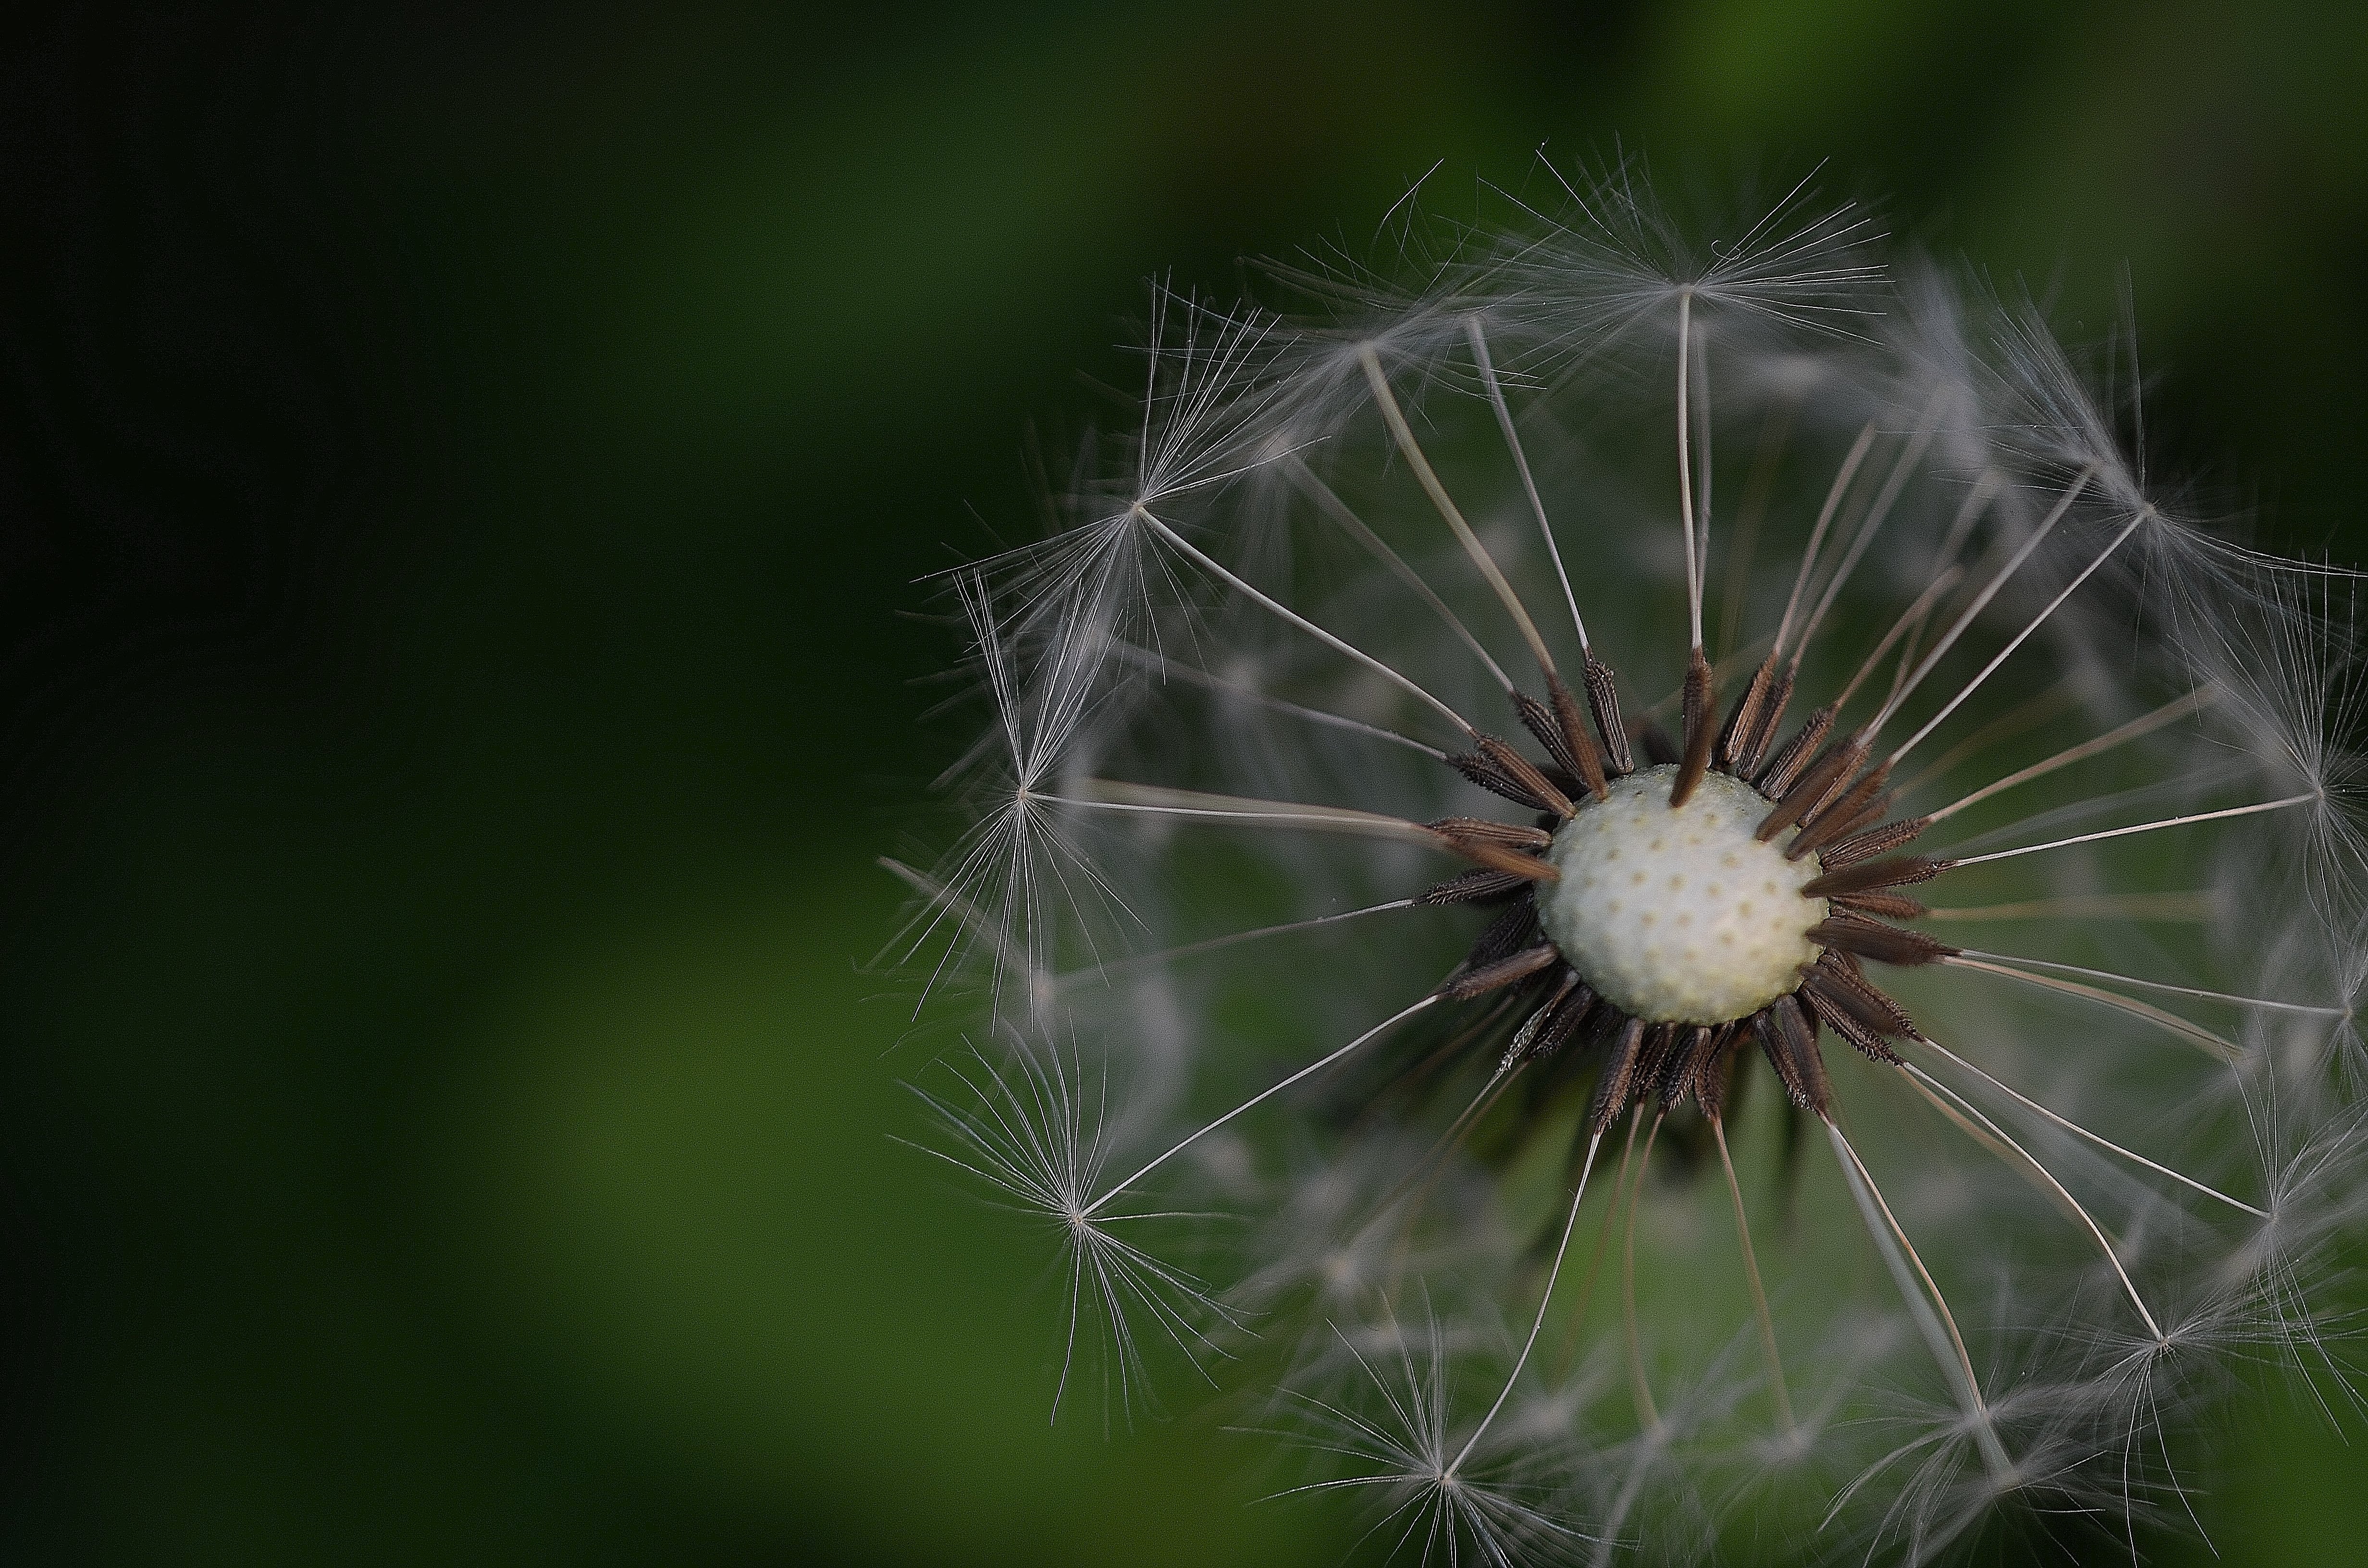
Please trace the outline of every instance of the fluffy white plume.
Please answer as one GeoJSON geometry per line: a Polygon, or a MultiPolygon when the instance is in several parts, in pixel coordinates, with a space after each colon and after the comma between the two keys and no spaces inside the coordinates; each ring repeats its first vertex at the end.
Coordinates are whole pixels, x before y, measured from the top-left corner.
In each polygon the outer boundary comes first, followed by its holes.
{"type": "Polygon", "coordinates": [[[2318,1288],[2367,1199],[2357,1006],[2368,978],[2351,577],[2264,554],[2152,484],[2135,405],[2099,398],[2030,306],[1998,302],[1921,261],[1887,270],[1873,222],[1802,187],[1726,225],[1679,222],[1622,166],[1568,180],[1559,206],[1429,230],[1405,217],[1394,267],[1320,257],[1273,271],[1288,314],[1156,295],[1140,420],[1095,449],[1053,533],[952,579],[989,731],[950,783],[974,814],[920,892],[905,949],[923,974],[975,978],[1008,1046],[932,1096],[954,1161],[1064,1238],[1070,1343],[1106,1346],[1115,1403],[1154,1381],[1149,1334],[1323,1459],[1309,1486],[1371,1495],[1377,1541],[1443,1562],[1691,1561],[1746,1539],[1811,1560],[1926,1562],[2005,1529],[2101,1534],[2126,1550],[2186,1519],[2183,1432],[2240,1359],[2274,1357],[2341,1379],[2318,1288]],[[1564,833],[1611,794],[1654,803],[1584,861],[1598,879],[1703,819],[1682,815],[1709,773],[1799,874],[1728,888],[1709,839],[1587,917],[1539,915],[1564,833]],[[1781,983],[1600,985],[1554,935],[1633,918],[1623,965],[1718,966],[1722,939],[1816,955],[1781,983]]]}

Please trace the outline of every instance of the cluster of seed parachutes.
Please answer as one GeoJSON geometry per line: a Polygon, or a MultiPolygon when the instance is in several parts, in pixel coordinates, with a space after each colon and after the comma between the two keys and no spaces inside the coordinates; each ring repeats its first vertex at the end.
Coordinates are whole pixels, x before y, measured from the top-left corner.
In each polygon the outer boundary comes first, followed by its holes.
{"type": "MultiPolygon", "coordinates": [[[[1071,1252],[1071,1334],[1098,1298],[1127,1378],[1141,1371],[1124,1316],[1147,1314],[1191,1353],[1237,1313],[1117,1224],[1171,1216],[1121,1201],[1315,1076],[1387,1058],[1381,1040],[1418,1015],[1477,1003],[1480,1018],[1400,1080],[1467,1064],[1485,1082],[1440,1142],[1450,1154],[1517,1077],[1527,1086],[1525,1138],[1578,1098],[1566,1199],[1526,1256],[1549,1261],[1526,1333],[1477,1424],[1452,1426],[1444,1399],[1410,1369],[1372,1417],[1319,1401],[1319,1422],[1451,1555],[1463,1540],[1495,1562],[1583,1539],[1608,1553],[1634,1501],[1631,1484],[1594,1520],[1565,1501],[1514,1505],[1478,1471],[1544,1332],[1603,1140],[1629,1118],[1620,1179],[1631,1229],[1656,1135],[1677,1112],[1708,1135],[1725,1176],[1784,1451],[1797,1457],[1832,1414],[1795,1414],[1727,1136],[1741,1075],[1762,1059],[1789,1101],[1788,1130],[1822,1126],[1849,1196],[1948,1390],[1944,1436],[1915,1440],[1928,1477],[1978,1472],[1943,1521],[1938,1479],[1903,1504],[1909,1558],[1941,1549],[1992,1500],[2044,1480],[2085,1501],[2069,1478],[2122,1429],[2158,1417],[2184,1352],[2248,1336],[2312,1341],[2296,1261],[2345,1224],[2359,1117],[2320,1084],[2329,1057],[2356,1049],[2349,989],[2358,983],[2357,839],[2337,805],[2340,618],[2289,591],[2286,563],[2229,551],[2157,506],[2048,341],[2008,332],[2030,384],[2002,400],[2045,434],[2011,480],[1977,464],[1944,475],[1959,502],[1935,549],[1891,574],[1919,585],[1838,689],[1804,711],[1804,654],[1871,551],[1945,414],[1980,400],[1947,376],[1905,403],[1888,390],[1850,405],[1833,445],[1863,418],[1823,498],[1764,655],[1721,671],[1705,645],[1703,599],[1711,543],[1707,314],[1825,330],[1807,301],[1874,285],[1861,219],[1846,209],[1784,229],[1771,215],[1695,267],[1622,249],[1622,191],[1599,189],[1573,224],[1609,304],[1585,324],[1607,337],[1673,327],[1677,472],[1688,632],[1674,735],[1622,690],[1588,636],[1489,333],[1541,307],[1488,292],[1531,263],[1522,245],[1405,307],[1420,375],[1478,392],[1520,482],[1519,528],[1553,561],[1582,658],[1565,676],[1498,557],[1441,481],[1383,363],[1386,335],[1312,334],[1260,360],[1274,319],[1247,314],[1156,356],[1131,483],[1076,527],[958,579],[997,714],[998,794],[938,876],[895,867],[925,897],[920,938],[949,928],[992,957],[999,1024],[1010,971],[1026,983],[1025,1038],[1063,989],[1038,938],[1049,887],[1073,899],[1112,884],[1063,834],[1074,819],[1373,835],[1459,856],[1470,869],[1398,899],[1270,927],[1278,934],[1422,905],[1493,910],[1459,965],[1400,1010],[1171,1141],[1119,1181],[1058,1048],[982,1068],[971,1108],[932,1098],[961,1148],[948,1158],[1062,1225],[1071,1252]],[[2192,824],[2268,822],[2308,822],[2292,839],[2321,853],[2284,915],[2331,994],[2292,1002],[1960,948],[1919,926],[1993,912],[1929,908],[1919,895],[1958,869],[2192,824]],[[2146,1333],[2066,1380],[2016,1454],[1947,1299],[1845,1128],[1822,1040],[1844,1041],[2048,1199],[2146,1333]],[[2283,1093],[2283,1119],[2245,1179],[2213,1184],[2087,1128],[1918,1027],[1884,972],[1925,968],[2008,983],[2203,1047],[2244,1114],[2283,1093]],[[1406,816],[1091,777],[1071,741],[1125,705],[1111,690],[1170,681],[1430,756],[1511,809],[1503,815],[1406,816]],[[2178,689],[2130,718],[2135,680],[2095,706],[2117,721],[1934,807],[1894,777],[1900,760],[1949,720],[2127,545],[2168,587],[2156,613],[2188,639],[2146,674],[2178,689]],[[1482,730],[1425,686],[1223,559],[1224,496],[1259,484],[1326,519],[1416,594],[1499,686],[1530,745],[1482,730]],[[1920,854],[1928,829],[2003,793],[2203,719],[2222,725],[2187,755],[2233,757],[2253,771],[2196,777],[2196,794],[2239,777],[2271,781],[2267,797],[1992,850],[1976,843],[1920,854]],[[1157,618],[1129,597],[1159,581],[1213,585],[1233,608],[1349,667],[1386,702],[1406,699],[1454,726],[1453,751],[1210,672],[1129,633],[1157,618]],[[1301,455],[1349,426],[1378,412],[1388,449],[1534,657],[1533,690],[1508,677],[1473,632],[1301,455]],[[2048,1162],[2043,1137],[2092,1163],[2143,1218],[2163,1183],[2221,1225],[2254,1225],[2172,1312],[2149,1305],[2141,1245],[2112,1233],[2048,1162]],[[1996,650],[1901,742],[1887,730],[2009,589],[2015,610],[1996,650]],[[2297,1068],[2271,1061],[2267,1024],[2232,1040],[2131,992],[2224,1006],[2319,1031],[2297,1068]],[[2089,537],[2044,588],[2017,579],[2044,543],[2089,537]],[[2248,574],[2242,594],[2182,582],[2180,564],[2248,574]],[[1889,480],[1869,483],[1880,442],[1897,449],[1889,480]],[[1987,518],[1990,569],[1976,572],[1971,542],[1987,518]]],[[[1627,1329],[1640,1474],[1670,1440],[1638,1355],[1632,1280],[1627,1329]]],[[[1993,906],[1996,917],[2169,908],[2132,893],[1993,906]]],[[[1395,1172],[1370,1208],[1407,1232],[1420,1181],[1395,1172]]],[[[1248,931],[1171,949],[1193,956],[1262,934],[1248,931]]],[[[2117,802],[2102,790],[2063,810],[2094,817],[2117,802]]]]}

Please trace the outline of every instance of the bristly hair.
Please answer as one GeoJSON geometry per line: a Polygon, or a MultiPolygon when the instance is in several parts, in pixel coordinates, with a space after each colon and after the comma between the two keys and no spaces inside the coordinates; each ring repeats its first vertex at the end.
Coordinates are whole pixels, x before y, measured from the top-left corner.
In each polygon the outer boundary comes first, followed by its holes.
{"type": "Polygon", "coordinates": [[[1887,262],[1877,221],[1803,181],[1725,224],[1673,219],[1630,161],[1554,175],[1557,199],[1446,224],[1395,208],[1381,262],[1326,253],[1268,269],[1281,309],[1155,291],[1137,417],[1084,450],[1052,533],[947,578],[989,725],[946,781],[969,824],[931,870],[891,863],[918,896],[896,958],[986,1045],[928,1093],[946,1159],[1062,1237],[1064,1400],[1097,1350],[1106,1412],[1142,1407],[1164,1358],[1317,1459],[1306,1488],[1369,1497],[1376,1551],[1450,1562],[1693,1562],[1747,1541],[1807,1560],[1929,1562],[2007,1538],[2095,1535],[2128,1554],[2191,1520],[2190,1429],[2250,1358],[2298,1367],[2340,1414],[2351,1385],[2324,1286],[2367,1204],[2368,1053],[2354,1020],[2368,977],[2368,842],[2359,824],[2361,689],[2351,574],[2267,554],[2148,472],[2133,326],[2109,346],[2103,394],[2034,309],[1920,257],[1887,262]]]}

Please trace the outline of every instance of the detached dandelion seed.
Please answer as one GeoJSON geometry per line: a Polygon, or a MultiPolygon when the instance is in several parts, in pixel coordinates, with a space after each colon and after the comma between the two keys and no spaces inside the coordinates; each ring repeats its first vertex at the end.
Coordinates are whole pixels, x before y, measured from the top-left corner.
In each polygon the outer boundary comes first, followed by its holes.
{"type": "Polygon", "coordinates": [[[930,1096],[957,1165],[1059,1227],[1069,1297],[1058,1394],[1129,1411],[1167,1375],[1200,1379],[1316,1456],[1307,1487],[1378,1498],[1373,1540],[1444,1562],[1684,1561],[1746,1539],[1812,1560],[1928,1562],[2001,1519],[2132,1541],[2186,1518],[2178,1432],[2232,1357],[2271,1347],[2338,1378],[2314,1282],[2361,1206],[2362,905],[2350,575],[2264,554],[2196,520],[2147,476],[2135,410],[2100,403],[2033,311],[1884,257],[1873,221],[1803,186],[1728,226],[1680,225],[1623,165],[1564,181],[1559,205],[1446,227],[1380,272],[1331,256],[1269,269],[1281,312],[1156,293],[1140,416],[1119,442],[1087,445],[1052,534],[951,577],[990,731],[954,778],[978,814],[935,871],[896,867],[921,900],[899,954],[988,1041],[930,1096]]]}

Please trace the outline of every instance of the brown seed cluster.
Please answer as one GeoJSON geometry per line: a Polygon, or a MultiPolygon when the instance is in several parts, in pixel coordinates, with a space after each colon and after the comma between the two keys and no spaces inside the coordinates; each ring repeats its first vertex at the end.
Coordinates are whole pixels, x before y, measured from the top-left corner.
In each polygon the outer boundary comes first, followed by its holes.
{"type": "Polygon", "coordinates": [[[1516,711],[1548,756],[1541,764],[1490,735],[1449,761],[1470,781],[1539,815],[1531,825],[1458,816],[1429,824],[1430,832],[1476,867],[1425,892],[1422,903],[1504,905],[1439,993],[1452,1001],[1505,993],[1521,1017],[1498,1071],[1554,1058],[1575,1061],[1602,1047],[1584,1135],[1595,1139],[1628,1107],[1652,1101],[1666,1112],[1691,1099],[1711,1121],[1720,1119],[1737,1056],[1756,1043],[1795,1106],[1824,1118],[1831,1092],[1818,1038],[1822,1028],[1884,1064],[1900,1062],[1889,1040],[1922,1038],[1904,1008],[1867,976],[1866,963],[1914,967],[1958,950],[1896,923],[1925,915],[1925,906],[1896,890],[1934,878],[1952,863],[1898,853],[1928,825],[1925,818],[1889,819],[1888,765],[1870,767],[1863,733],[1830,739],[1837,706],[1814,710],[1779,747],[1773,744],[1793,684],[1771,653],[1715,731],[1713,673],[1697,649],[1684,682],[1682,743],[1645,722],[1630,736],[1611,670],[1590,656],[1584,674],[1592,733],[1572,693],[1550,673],[1548,702],[1516,694],[1516,711]],[[1747,784],[1769,803],[1755,835],[1765,842],[1796,827],[1787,857],[1816,856],[1816,873],[1800,892],[1825,905],[1805,934],[1819,951],[1790,991],[1748,1015],[1717,1022],[1656,1022],[1632,1016],[1602,995],[1544,933],[1535,894],[1560,875],[1548,857],[1555,828],[1637,767],[1636,754],[1675,767],[1669,805],[1682,807],[1713,767],[1747,784]]]}

